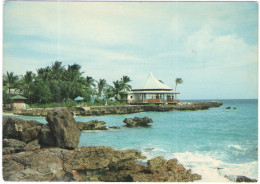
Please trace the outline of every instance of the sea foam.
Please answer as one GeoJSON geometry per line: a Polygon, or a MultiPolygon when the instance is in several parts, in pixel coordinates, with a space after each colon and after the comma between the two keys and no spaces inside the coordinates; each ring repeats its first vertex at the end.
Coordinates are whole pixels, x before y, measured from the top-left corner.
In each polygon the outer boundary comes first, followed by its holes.
{"type": "Polygon", "coordinates": [[[161,156],[168,160],[174,158],[178,160],[181,165],[182,163],[186,169],[192,169],[193,173],[199,174],[203,177],[199,182],[232,182],[232,177],[240,175],[248,177],[252,179],[258,179],[258,171],[257,173],[258,166],[258,162],[254,162],[241,164],[235,164],[227,163],[218,159],[214,158],[209,152],[191,152],[175,153],[171,153],[166,150],[159,148],[155,148],[150,150],[150,151],[146,149],[142,149],[142,154],[147,157],[147,160],[151,159],[157,156],[161,156]]]}

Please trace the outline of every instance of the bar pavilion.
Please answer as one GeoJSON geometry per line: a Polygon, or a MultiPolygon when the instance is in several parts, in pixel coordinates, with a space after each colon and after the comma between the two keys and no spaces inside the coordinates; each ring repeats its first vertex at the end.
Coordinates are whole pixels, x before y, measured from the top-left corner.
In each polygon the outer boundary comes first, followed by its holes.
{"type": "Polygon", "coordinates": [[[150,71],[147,81],[142,89],[132,89],[128,94],[127,98],[127,102],[130,104],[146,104],[150,103],[157,104],[175,104],[179,102],[176,97],[178,96],[176,95],[181,93],[177,92],[174,92],[173,89],[168,86],[162,82],[156,79],[150,71]]]}

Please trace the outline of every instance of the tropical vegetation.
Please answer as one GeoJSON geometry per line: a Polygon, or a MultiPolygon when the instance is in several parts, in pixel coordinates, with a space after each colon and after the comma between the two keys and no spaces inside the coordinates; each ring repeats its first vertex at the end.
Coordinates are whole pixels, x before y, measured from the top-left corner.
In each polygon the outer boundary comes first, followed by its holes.
{"type": "Polygon", "coordinates": [[[84,97],[83,103],[91,105],[91,98],[94,98],[95,103],[99,105],[108,104],[119,104],[126,92],[131,90],[131,86],[129,84],[131,81],[128,76],[124,76],[119,80],[113,81],[113,85],[109,85],[105,79],[96,80],[90,76],[83,76],[84,72],[81,71],[81,65],[76,64],[65,66],[60,61],[56,61],[49,66],[42,68],[38,68],[35,73],[28,71],[23,75],[20,76],[16,75],[12,72],[7,72],[3,76],[3,103],[10,103],[10,97],[19,94],[27,98],[27,102],[30,106],[35,107],[67,106],[72,106],[78,104],[73,100],[78,96],[84,97]],[[115,102],[111,102],[110,99],[115,99],[115,102]]]}
{"type": "Polygon", "coordinates": [[[175,81],[175,92],[177,88],[178,83],[179,84],[182,84],[183,82],[182,78],[176,78],[175,81]]]}

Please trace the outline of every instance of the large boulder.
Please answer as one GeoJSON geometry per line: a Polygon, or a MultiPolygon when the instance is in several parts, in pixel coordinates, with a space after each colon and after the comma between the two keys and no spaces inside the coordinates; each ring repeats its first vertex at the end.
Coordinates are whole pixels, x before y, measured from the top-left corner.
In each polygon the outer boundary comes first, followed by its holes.
{"type": "Polygon", "coordinates": [[[109,129],[105,126],[106,122],[102,121],[95,120],[91,120],[91,121],[85,123],[83,122],[76,122],[78,127],[81,131],[86,130],[105,130],[109,129]]]}
{"type": "Polygon", "coordinates": [[[56,142],[56,146],[62,148],[72,149],[77,147],[79,142],[80,132],[80,131],[74,119],[72,114],[67,109],[63,108],[56,108],[52,111],[48,111],[50,112],[47,114],[46,120],[48,121],[48,126],[50,129],[51,134],[54,136],[56,142]]]}
{"type": "Polygon", "coordinates": [[[123,122],[127,125],[126,126],[130,127],[143,126],[148,126],[149,123],[153,123],[153,120],[150,118],[146,117],[142,118],[136,117],[135,118],[131,119],[133,118],[125,118],[123,122]]]}
{"type": "Polygon", "coordinates": [[[24,120],[17,118],[7,117],[3,117],[3,137],[6,138],[11,138],[23,141],[27,143],[37,138],[38,138],[39,135],[43,124],[40,123],[36,121],[28,120],[24,120]]]}
{"type": "Polygon", "coordinates": [[[27,151],[14,154],[10,155],[3,155],[3,177],[5,181],[75,181],[91,181],[94,177],[98,181],[99,175],[106,171],[110,164],[115,163],[113,164],[127,163],[125,162],[133,163],[139,158],[143,158],[139,152],[135,150],[128,150],[122,151],[116,150],[110,147],[87,147],[79,149],[71,150],[57,148],[43,149],[35,151],[27,151]],[[88,178],[91,173],[91,178],[88,178]]]}

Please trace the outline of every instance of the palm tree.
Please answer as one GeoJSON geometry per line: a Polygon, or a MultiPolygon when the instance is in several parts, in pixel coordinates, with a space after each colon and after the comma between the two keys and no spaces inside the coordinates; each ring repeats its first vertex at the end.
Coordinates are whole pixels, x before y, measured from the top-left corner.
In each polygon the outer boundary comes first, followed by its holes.
{"type": "Polygon", "coordinates": [[[64,70],[64,66],[62,66],[62,62],[56,61],[55,61],[50,68],[51,69],[52,79],[58,80],[62,79],[60,78],[65,74],[63,73],[65,69],[64,70]]]}
{"type": "Polygon", "coordinates": [[[124,76],[121,78],[121,82],[120,80],[123,90],[128,91],[130,91],[132,87],[127,83],[131,82],[130,78],[128,76],[124,76]]]}
{"type": "Polygon", "coordinates": [[[115,91],[113,87],[109,85],[107,85],[107,86],[104,90],[103,92],[107,100],[108,99],[114,97],[115,95],[114,91],[115,91]]]}
{"type": "Polygon", "coordinates": [[[79,81],[79,80],[84,72],[80,72],[81,66],[77,64],[72,64],[74,65],[68,65],[68,67],[66,71],[65,71],[63,76],[64,78],[64,80],[69,81],[79,81]]]}
{"type": "Polygon", "coordinates": [[[183,82],[182,78],[176,78],[175,83],[176,84],[175,87],[175,91],[176,93],[177,84],[182,84],[183,82]]]}
{"type": "Polygon", "coordinates": [[[30,93],[31,87],[35,76],[36,75],[31,72],[33,71],[27,71],[25,75],[21,77],[21,81],[22,89],[25,91],[23,92],[28,94],[26,95],[30,100],[30,93]]]}
{"type": "Polygon", "coordinates": [[[116,99],[117,100],[121,100],[121,90],[122,92],[124,88],[123,87],[121,81],[120,81],[116,80],[118,81],[113,81],[114,87],[113,88],[113,92],[116,99]]]}
{"type": "Polygon", "coordinates": [[[87,75],[85,82],[85,84],[86,88],[85,86],[86,91],[92,95],[95,94],[94,86],[95,88],[96,86],[95,81],[92,77],[88,76],[87,75]]]}
{"type": "Polygon", "coordinates": [[[51,70],[49,66],[45,68],[40,68],[36,70],[39,78],[40,78],[45,81],[49,81],[51,78],[51,70]]]}
{"type": "Polygon", "coordinates": [[[101,96],[103,91],[104,91],[105,87],[106,89],[107,84],[105,79],[99,79],[101,80],[97,81],[97,84],[98,96],[101,96]]]}
{"type": "Polygon", "coordinates": [[[8,89],[9,95],[12,88],[13,89],[17,87],[18,83],[18,81],[19,77],[12,72],[9,73],[8,71],[5,75],[4,73],[3,79],[3,83],[4,87],[5,87],[8,89]]]}

